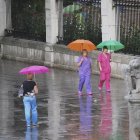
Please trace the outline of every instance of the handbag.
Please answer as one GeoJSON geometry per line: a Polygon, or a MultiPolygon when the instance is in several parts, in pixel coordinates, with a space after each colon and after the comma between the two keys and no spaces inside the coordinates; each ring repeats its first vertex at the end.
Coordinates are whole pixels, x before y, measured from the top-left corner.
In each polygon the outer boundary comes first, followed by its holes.
{"type": "Polygon", "coordinates": [[[18,92],[18,97],[23,97],[24,92],[23,87],[23,86],[22,84],[18,92]]]}

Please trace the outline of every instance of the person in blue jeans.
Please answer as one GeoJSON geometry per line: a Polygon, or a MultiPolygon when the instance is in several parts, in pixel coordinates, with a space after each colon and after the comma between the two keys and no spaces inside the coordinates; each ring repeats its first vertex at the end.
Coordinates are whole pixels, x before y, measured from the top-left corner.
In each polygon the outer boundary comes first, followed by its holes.
{"type": "Polygon", "coordinates": [[[77,64],[79,68],[79,80],[78,93],[81,97],[82,93],[82,90],[85,83],[86,86],[86,91],[88,95],[92,95],[91,82],[91,74],[92,68],[91,64],[92,66],[92,61],[90,57],[89,58],[87,50],[84,49],[82,52],[82,55],[78,58],[77,63],[77,64]]]}
{"type": "Polygon", "coordinates": [[[23,88],[24,92],[23,95],[23,99],[25,114],[26,123],[27,127],[30,127],[31,126],[31,122],[33,126],[36,126],[38,121],[37,105],[36,100],[36,94],[38,94],[38,89],[37,85],[35,81],[33,81],[33,74],[28,74],[27,76],[27,80],[23,82],[23,88]]]}

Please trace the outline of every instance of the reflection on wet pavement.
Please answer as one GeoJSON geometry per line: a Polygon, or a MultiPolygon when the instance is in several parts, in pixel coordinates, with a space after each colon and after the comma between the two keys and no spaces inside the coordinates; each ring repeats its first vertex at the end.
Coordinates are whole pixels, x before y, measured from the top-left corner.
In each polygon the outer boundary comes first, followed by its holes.
{"type": "Polygon", "coordinates": [[[36,127],[32,127],[34,128],[27,127],[26,129],[25,140],[38,140],[38,128],[36,127]]]}
{"type": "Polygon", "coordinates": [[[137,140],[136,133],[140,127],[138,121],[140,117],[138,110],[139,106],[133,105],[128,105],[127,101],[124,100],[124,96],[126,93],[124,85],[124,81],[120,80],[112,79],[112,93],[104,93],[106,92],[99,93],[97,87],[98,80],[98,76],[93,75],[92,80],[93,85],[94,93],[93,97],[89,96],[84,96],[80,97],[76,95],[78,80],[77,73],[69,71],[57,69],[51,69],[51,73],[47,75],[37,75],[37,83],[38,83],[40,92],[37,98],[38,100],[39,122],[39,127],[29,128],[26,129],[25,124],[22,100],[17,98],[16,96],[18,88],[24,79],[24,76],[18,75],[18,71],[22,68],[28,65],[23,63],[4,60],[2,60],[0,64],[0,118],[0,140],[137,140]],[[135,119],[133,115],[136,115],[135,119]],[[130,110],[128,114],[128,109],[130,110]]]}

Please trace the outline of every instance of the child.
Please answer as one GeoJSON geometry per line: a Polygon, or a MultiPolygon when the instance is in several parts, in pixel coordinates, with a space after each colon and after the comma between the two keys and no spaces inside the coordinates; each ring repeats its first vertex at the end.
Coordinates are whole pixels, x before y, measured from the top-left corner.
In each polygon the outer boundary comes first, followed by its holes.
{"type": "Polygon", "coordinates": [[[100,73],[100,79],[99,84],[98,86],[99,90],[102,90],[102,88],[105,81],[106,87],[106,91],[108,92],[112,91],[110,89],[110,82],[111,68],[110,62],[111,60],[111,56],[108,52],[108,50],[107,46],[104,46],[103,48],[103,52],[99,54],[98,58],[98,62],[100,73]]]}
{"type": "Polygon", "coordinates": [[[27,80],[23,82],[23,92],[24,90],[23,96],[23,100],[25,112],[25,115],[27,127],[30,127],[31,123],[31,119],[32,121],[32,125],[35,126],[37,125],[37,111],[36,96],[34,95],[38,94],[38,88],[36,84],[33,80],[33,74],[28,74],[27,76],[27,80]],[[32,116],[32,120],[31,118],[32,116]]]}
{"type": "Polygon", "coordinates": [[[85,83],[86,87],[86,91],[88,95],[92,95],[91,86],[91,80],[90,82],[91,76],[91,63],[92,63],[91,59],[88,55],[87,49],[86,51],[85,48],[82,52],[82,56],[79,57],[77,61],[77,64],[79,68],[79,82],[78,93],[81,97],[82,93],[82,91],[84,83],[85,83]]]}

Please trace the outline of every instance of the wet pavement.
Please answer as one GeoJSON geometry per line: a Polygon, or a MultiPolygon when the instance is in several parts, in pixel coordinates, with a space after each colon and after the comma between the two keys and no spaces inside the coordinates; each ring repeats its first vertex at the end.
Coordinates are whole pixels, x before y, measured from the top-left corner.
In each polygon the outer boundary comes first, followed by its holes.
{"type": "Polygon", "coordinates": [[[131,105],[123,99],[126,94],[125,85],[123,80],[112,79],[111,83],[112,91],[111,93],[105,93],[104,89],[103,92],[99,94],[97,87],[98,79],[98,75],[93,75],[92,80],[92,84],[94,95],[92,96],[84,96],[80,97],[76,95],[77,89],[78,78],[76,72],[69,71],[57,69],[51,69],[50,74],[37,75],[37,82],[39,86],[39,94],[37,97],[39,117],[39,126],[32,128],[25,128],[25,123],[22,100],[17,98],[17,92],[18,88],[24,79],[25,77],[18,74],[18,71],[22,68],[28,66],[28,64],[13,61],[1,60],[0,63],[0,140],[138,140],[136,133],[138,133],[140,126],[140,110],[139,112],[140,104],[135,104],[131,105]]]}

